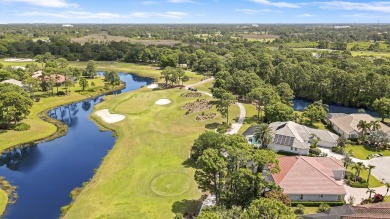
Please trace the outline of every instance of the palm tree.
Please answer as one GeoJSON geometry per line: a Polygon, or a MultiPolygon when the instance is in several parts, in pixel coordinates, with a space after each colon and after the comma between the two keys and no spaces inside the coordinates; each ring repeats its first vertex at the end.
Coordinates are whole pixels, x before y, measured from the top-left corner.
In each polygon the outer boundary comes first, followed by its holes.
{"type": "Polygon", "coordinates": [[[369,200],[371,198],[373,193],[375,194],[375,190],[373,189],[367,188],[366,194],[367,193],[369,193],[369,200]]]}
{"type": "Polygon", "coordinates": [[[388,182],[386,182],[385,185],[387,188],[385,196],[387,196],[388,193],[390,189],[390,183],[388,182]]]}
{"type": "Polygon", "coordinates": [[[373,165],[368,164],[367,168],[368,172],[367,183],[368,186],[369,184],[370,178],[371,176],[371,172],[373,168],[374,170],[375,166],[373,165]]]}
{"type": "Polygon", "coordinates": [[[344,163],[344,167],[347,169],[350,164],[353,164],[351,157],[353,156],[353,152],[352,150],[346,151],[344,150],[346,149],[343,149],[344,157],[343,161],[344,163]]]}
{"type": "Polygon", "coordinates": [[[363,136],[365,135],[370,128],[370,126],[366,121],[362,120],[360,120],[357,126],[358,130],[360,130],[363,136]]]}
{"type": "Polygon", "coordinates": [[[365,169],[366,168],[362,162],[358,162],[354,164],[353,163],[352,169],[355,169],[355,181],[357,181],[357,179],[360,175],[361,170],[365,169]]]}
{"type": "Polygon", "coordinates": [[[380,123],[379,121],[371,121],[369,124],[370,129],[373,131],[379,130],[381,128],[380,123]]]}
{"type": "Polygon", "coordinates": [[[267,148],[268,145],[272,142],[273,136],[272,131],[269,126],[269,125],[264,123],[256,127],[256,131],[254,135],[254,139],[261,144],[261,148],[267,148]]]}

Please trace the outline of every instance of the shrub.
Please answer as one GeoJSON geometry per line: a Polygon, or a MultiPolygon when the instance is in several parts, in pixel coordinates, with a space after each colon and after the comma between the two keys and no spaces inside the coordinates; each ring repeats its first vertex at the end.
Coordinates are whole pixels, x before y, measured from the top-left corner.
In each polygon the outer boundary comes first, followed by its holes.
{"type": "Polygon", "coordinates": [[[217,128],[217,132],[220,133],[226,133],[227,131],[231,126],[230,124],[226,124],[224,121],[224,123],[218,126],[217,128]]]}
{"type": "Polygon", "coordinates": [[[56,94],[59,96],[65,95],[65,92],[64,91],[60,91],[56,94]]]}
{"type": "Polygon", "coordinates": [[[16,124],[12,129],[16,131],[25,131],[30,129],[30,125],[25,123],[18,123],[20,124],[16,124]]]}
{"type": "Polygon", "coordinates": [[[335,147],[333,147],[332,150],[332,152],[339,154],[343,154],[343,148],[339,146],[335,147]]]}
{"type": "Polygon", "coordinates": [[[310,148],[309,150],[309,154],[317,156],[318,156],[323,152],[318,148],[310,148]]]}
{"type": "Polygon", "coordinates": [[[318,208],[317,211],[319,213],[324,212],[330,208],[330,205],[325,203],[321,203],[318,208]]]}
{"type": "Polygon", "coordinates": [[[379,194],[375,194],[373,198],[373,203],[383,202],[384,200],[384,199],[383,195],[379,194]]]}
{"type": "Polygon", "coordinates": [[[297,210],[296,208],[294,212],[296,214],[304,214],[305,206],[301,204],[298,204],[297,206],[297,210]]]}
{"type": "Polygon", "coordinates": [[[330,202],[315,202],[311,201],[313,202],[307,201],[296,201],[298,202],[293,202],[290,204],[294,207],[296,207],[300,204],[306,207],[317,207],[321,204],[325,203],[329,205],[330,206],[341,206],[345,204],[345,202],[344,201],[330,202]]]}

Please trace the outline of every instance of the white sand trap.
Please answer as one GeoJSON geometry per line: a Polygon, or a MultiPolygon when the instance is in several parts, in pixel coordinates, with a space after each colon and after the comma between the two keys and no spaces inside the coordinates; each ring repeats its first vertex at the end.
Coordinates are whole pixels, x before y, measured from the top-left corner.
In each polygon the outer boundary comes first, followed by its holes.
{"type": "Polygon", "coordinates": [[[166,105],[171,103],[172,102],[168,99],[161,99],[157,101],[156,100],[155,104],[160,105],[166,105]]]}
{"type": "Polygon", "coordinates": [[[5,62],[30,62],[35,60],[32,59],[17,58],[7,58],[9,59],[4,59],[5,62]]]}
{"type": "Polygon", "coordinates": [[[158,88],[158,84],[152,84],[148,86],[147,87],[147,88],[152,89],[158,88]]]}
{"type": "Polygon", "coordinates": [[[125,119],[125,117],[124,115],[116,114],[111,114],[108,109],[104,109],[102,110],[96,111],[96,115],[97,115],[103,119],[106,123],[115,123],[121,121],[125,119]]]}

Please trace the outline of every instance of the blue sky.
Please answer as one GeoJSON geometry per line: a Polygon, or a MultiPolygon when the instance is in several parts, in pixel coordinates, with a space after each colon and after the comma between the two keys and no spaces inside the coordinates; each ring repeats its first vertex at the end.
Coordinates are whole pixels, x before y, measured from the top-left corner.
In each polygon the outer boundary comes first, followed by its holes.
{"type": "Polygon", "coordinates": [[[390,1],[370,0],[351,1],[345,0],[253,0],[109,0],[9,0],[0,0],[0,23],[374,23],[378,22],[385,23],[390,23],[390,1]]]}

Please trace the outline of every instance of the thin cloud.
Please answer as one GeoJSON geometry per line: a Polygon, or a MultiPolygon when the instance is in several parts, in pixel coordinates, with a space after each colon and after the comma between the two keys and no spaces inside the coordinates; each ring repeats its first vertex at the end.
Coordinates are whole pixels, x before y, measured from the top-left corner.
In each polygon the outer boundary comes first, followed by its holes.
{"type": "Polygon", "coordinates": [[[249,0],[252,2],[265,5],[270,6],[278,7],[283,8],[300,8],[300,7],[299,3],[295,4],[296,3],[280,2],[272,2],[268,0],[249,0]]]}
{"type": "Polygon", "coordinates": [[[383,12],[390,13],[390,2],[386,1],[370,2],[361,2],[363,3],[358,2],[338,1],[332,1],[328,2],[318,2],[308,3],[317,6],[321,9],[338,10],[345,10],[352,11],[350,10],[366,11],[370,11],[383,12]]]}
{"type": "Polygon", "coordinates": [[[65,0],[0,0],[1,1],[5,3],[23,3],[36,6],[48,7],[57,8],[76,7],[79,5],[75,3],[70,3],[65,0]]]}
{"type": "Polygon", "coordinates": [[[301,14],[297,15],[297,17],[312,17],[315,15],[309,14],[301,14]]]}
{"type": "Polygon", "coordinates": [[[249,9],[236,9],[236,11],[244,13],[250,15],[258,14],[260,12],[259,10],[249,9]]]}
{"type": "Polygon", "coordinates": [[[145,1],[141,2],[141,4],[146,5],[156,5],[161,3],[162,2],[154,1],[145,1]]]}
{"type": "Polygon", "coordinates": [[[191,0],[167,0],[168,2],[173,3],[197,3],[195,1],[191,0]]]}
{"type": "Polygon", "coordinates": [[[181,19],[189,15],[188,14],[187,12],[179,12],[173,11],[169,11],[167,12],[162,13],[152,12],[134,12],[128,15],[127,17],[132,18],[149,18],[156,17],[172,19],[181,19]]]}
{"type": "Polygon", "coordinates": [[[77,19],[115,19],[122,18],[124,17],[119,14],[106,12],[101,12],[95,13],[83,11],[66,11],[58,13],[50,12],[31,11],[33,12],[28,12],[17,14],[20,16],[31,16],[50,17],[54,17],[66,19],[70,20],[77,19]]]}

